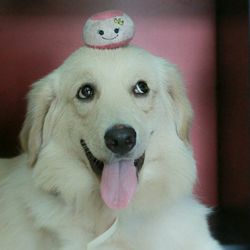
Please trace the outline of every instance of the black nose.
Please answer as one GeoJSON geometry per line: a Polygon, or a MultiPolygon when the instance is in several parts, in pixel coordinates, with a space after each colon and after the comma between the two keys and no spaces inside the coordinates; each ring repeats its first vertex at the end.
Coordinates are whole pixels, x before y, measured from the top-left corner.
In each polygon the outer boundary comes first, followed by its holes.
{"type": "Polygon", "coordinates": [[[106,146],[114,153],[118,154],[123,155],[127,153],[135,146],[136,142],[136,131],[131,127],[125,125],[119,124],[112,127],[108,130],[107,131],[104,136],[106,146]]]}

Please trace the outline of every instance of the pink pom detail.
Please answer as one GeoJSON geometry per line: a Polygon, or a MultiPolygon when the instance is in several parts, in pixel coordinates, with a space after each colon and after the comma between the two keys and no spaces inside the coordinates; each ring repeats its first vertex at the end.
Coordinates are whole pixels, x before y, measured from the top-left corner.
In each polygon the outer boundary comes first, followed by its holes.
{"type": "Polygon", "coordinates": [[[118,16],[122,16],[124,13],[122,11],[116,10],[110,10],[112,11],[107,11],[101,12],[96,14],[91,17],[92,20],[103,20],[118,16]]]}

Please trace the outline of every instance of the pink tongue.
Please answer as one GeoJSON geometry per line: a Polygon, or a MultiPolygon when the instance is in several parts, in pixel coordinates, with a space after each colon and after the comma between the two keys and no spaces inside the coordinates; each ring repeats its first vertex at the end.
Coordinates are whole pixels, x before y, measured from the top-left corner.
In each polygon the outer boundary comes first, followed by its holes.
{"type": "Polygon", "coordinates": [[[136,190],[137,184],[136,168],[133,161],[126,160],[122,160],[115,163],[105,165],[103,171],[101,181],[101,194],[102,198],[108,207],[115,209],[119,209],[126,208],[131,200],[136,190]]]}

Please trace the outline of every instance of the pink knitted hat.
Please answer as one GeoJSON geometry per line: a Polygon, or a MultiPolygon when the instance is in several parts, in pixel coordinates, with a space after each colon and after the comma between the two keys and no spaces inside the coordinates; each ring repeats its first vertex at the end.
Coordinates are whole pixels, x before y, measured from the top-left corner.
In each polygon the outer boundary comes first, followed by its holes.
{"type": "Polygon", "coordinates": [[[112,49],[128,45],[132,39],[134,35],[134,24],[131,18],[127,15],[121,11],[116,10],[107,11],[98,13],[90,17],[85,24],[83,30],[83,38],[85,43],[88,47],[102,49],[112,49]]]}

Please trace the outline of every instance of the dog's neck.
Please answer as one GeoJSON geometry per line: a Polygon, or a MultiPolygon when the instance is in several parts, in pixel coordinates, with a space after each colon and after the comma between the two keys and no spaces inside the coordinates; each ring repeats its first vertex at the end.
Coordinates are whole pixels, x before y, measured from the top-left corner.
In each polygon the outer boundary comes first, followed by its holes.
{"type": "Polygon", "coordinates": [[[91,225],[92,223],[92,229],[96,237],[103,233],[113,224],[116,219],[118,215],[117,212],[106,207],[106,206],[101,199],[96,199],[91,201],[89,201],[93,203],[85,207],[82,212],[84,217],[86,218],[87,216],[89,224],[91,225]]]}
{"type": "Polygon", "coordinates": [[[92,193],[89,195],[88,199],[84,199],[84,203],[66,204],[64,205],[69,207],[70,215],[73,217],[78,217],[84,223],[82,223],[84,227],[87,226],[92,233],[93,231],[93,236],[96,237],[103,233],[113,224],[117,217],[117,212],[107,207],[102,200],[100,196],[99,192],[94,193],[96,194],[92,193]]]}
{"type": "Polygon", "coordinates": [[[56,233],[60,237],[69,231],[77,232],[79,235],[82,232],[88,232],[88,234],[82,235],[86,242],[91,242],[104,233],[113,225],[117,218],[117,214],[112,210],[108,208],[103,204],[102,200],[92,196],[87,200],[85,202],[81,208],[76,206],[74,203],[68,205],[60,196],[60,194],[56,193],[52,194],[41,190],[35,190],[39,193],[39,197],[35,191],[32,195],[34,198],[32,203],[26,203],[25,206],[28,219],[32,220],[34,225],[42,230],[56,233]]]}

